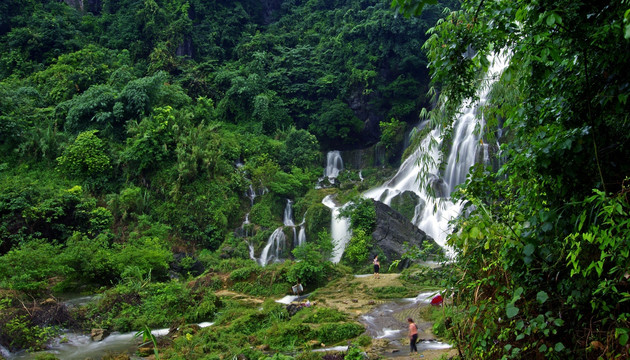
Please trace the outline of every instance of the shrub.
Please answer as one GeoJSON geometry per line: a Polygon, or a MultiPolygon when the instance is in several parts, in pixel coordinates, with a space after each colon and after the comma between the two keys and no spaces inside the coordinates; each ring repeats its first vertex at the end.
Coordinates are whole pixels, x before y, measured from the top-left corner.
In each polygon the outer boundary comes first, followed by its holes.
{"type": "Polygon", "coordinates": [[[267,339],[265,343],[275,350],[287,350],[295,348],[299,344],[315,338],[315,332],[313,332],[309,326],[303,324],[283,323],[278,323],[271,326],[265,333],[267,339]]]}
{"type": "Polygon", "coordinates": [[[49,279],[56,276],[64,275],[70,272],[70,268],[60,262],[58,256],[61,251],[61,246],[52,244],[41,240],[34,240],[23,244],[18,248],[10,251],[0,258],[0,287],[23,291],[33,296],[37,296],[43,293],[49,284],[49,279]]]}
{"type": "Polygon", "coordinates": [[[253,273],[254,275],[258,274],[259,269],[255,267],[245,267],[234,270],[230,274],[230,281],[249,280],[253,273]]]}
{"type": "Polygon", "coordinates": [[[318,339],[322,342],[327,344],[331,344],[336,343],[340,341],[353,338],[359,335],[364,332],[363,326],[357,323],[344,323],[340,324],[336,323],[330,324],[325,324],[320,327],[317,331],[318,339]]]}
{"type": "Polygon", "coordinates": [[[347,315],[333,308],[321,307],[312,307],[308,308],[304,308],[299,314],[298,312],[300,318],[301,316],[303,322],[308,323],[327,323],[343,321],[347,319],[347,315]]]}
{"type": "Polygon", "coordinates": [[[57,162],[60,170],[66,174],[82,180],[86,180],[90,179],[98,183],[105,180],[108,176],[111,169],[111,160],[105,152],[105,145],[102,140],[97,137],[97,130],[91,130],[79,134],[76,138],[73,143],[68,146],[61,157],[57,158],[57,162]]]}

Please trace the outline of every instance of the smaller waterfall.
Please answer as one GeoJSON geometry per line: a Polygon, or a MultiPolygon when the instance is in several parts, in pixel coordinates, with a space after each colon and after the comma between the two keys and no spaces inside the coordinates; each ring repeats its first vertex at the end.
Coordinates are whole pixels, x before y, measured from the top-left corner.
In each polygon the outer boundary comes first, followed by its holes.
{"type": "Polygon", "coordinates": [[[348,218],[339,217],[339,213],[341,208],[336,205],[332,198],[332,195],[327,195],[321,202],[332,210],[331,223],[331,234],[333,242],[333,248],[330,261],[337,264],[340,261],[347,244],[351,237],[350,222],[348,218]]]}
{"type": "Polygon", "coordinates": [[[286,204],[283,216],[283,222],[285,226],[295,226],[293,219],[292,201],[289,199],[287,199],[287,204],[286,204]]]}
{"type": "Polygon", "coordinates": [[[0,345],[0,357],[7,358],[9,358],[11,354],[8,349],[7,349],[0,345]]]}
{"type": "Polygon", "coordinates": [[[251,183],[246,193],[246,195],[250,200],[250,206],[253,206],[255,199],[257,195],[251,183]]]}
{"type": "Polygon", "coordinates": [[[331,180],[337,178],[339,174],[343,169],[343,161],[341,155],[339,151],[331,151],[327,153],[327,164],[325,169],[324,176],[331,180]]]}
{"type": "Polygon", "coordinates": [[[253,261],[260,262],[256,259],[255,255],[255,251],[254,247],[252,243],[248,241],[247,243],[249,251],[249,255],[250,259],[255,260],[253,261]]]}
{"type": "Polygon", "coordinates": [[[298,236],[297,245],[298,247],[306,243],[306,241],[305,228],[303,224],[300,228],[298,236]]]}
{"type": "Polygon", "coordinates": [[[295,226],[293,218],[293,213],[292,204],[293,202],[289,199],[287,199],[287,203],[285,207],[283,218],[283,224],[288,227],[292,227],[293,237],[293,243],[294,247],[298,246],[298,239],[296,226],[295,226]]]}
{"type": "Polygon", "coordinates": [[[282,252],[286,246],[286,237],[283,231],[283,227],[279,227],[273,232],[264,248],[258,261],[261,266],[264,266],[268,264],[273,261],[278,263],[280,260],[280,256],[282,252]]]}
{"type": "Polygon", "coordinates": [[[249,234],[250,226],[249,228],[250,223],[249,218],[249,213],[247,213],[243,222],[241,226],[241,230],[242,236],[247,237],[251,236],[250,232],[249,234]]]}
{"type": "Polygon", "coordinates": [[[298,247],[306,243],[305,224],[306,217],[305,219],[306,214],[305,214],[300,224],[298,225],[300,228],[297,239],[297,244],[296,242],[295,247],[298,247]]]}

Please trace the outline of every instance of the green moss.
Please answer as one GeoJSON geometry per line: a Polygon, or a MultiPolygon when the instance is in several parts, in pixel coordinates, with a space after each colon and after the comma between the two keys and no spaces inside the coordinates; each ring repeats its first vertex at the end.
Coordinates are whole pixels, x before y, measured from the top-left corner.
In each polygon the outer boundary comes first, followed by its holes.
{"type": "Polygon", "coordinates": [[[321,202],[314,204],[309,207],[306,216],[305,228],[307,239],[312,239],[317,238],[318,233],[323,230],[327,230],[330,228],[331,216],[332,214],[330,209],[324,205],[321,202]]]}
{"type": "Polygon", "coordinates": [[[393,198],[390,205],[393,209],[397,211],[410,221],[412,221],[415,213],[415,208],[419,201],[422,201],[416,194],[410,191],[406,191],[398,195],[393,198]]]}

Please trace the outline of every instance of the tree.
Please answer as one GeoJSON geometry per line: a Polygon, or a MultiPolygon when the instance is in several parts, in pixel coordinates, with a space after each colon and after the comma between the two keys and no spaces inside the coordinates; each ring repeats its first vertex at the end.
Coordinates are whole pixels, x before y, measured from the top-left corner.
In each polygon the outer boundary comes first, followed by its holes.
{"type": "Polygon", "coordinates": [[[79,134],[72,144],[68,145],[62,156],[58,157],[57,161],[60,171],[65,174],[88,182],[92,182],[97,184],[107,179],[112,168],[110,158],[105,152],[105,146],[102,140],[96,136],[98,130],[90,130],[79,134]]]}
{"type": "MultiPolygon", "coordinates": [[[[461,10],[452,11],[430,31],[431,36],[424,46],[428,53],[434,85],[441,87],[438,105],[431,115],[434,123],[448,129],[462,99],[475,96],[476,89],[486,82],[483,76],[490,65],[489,54],[503,53],[510,62],[491,93],[489,105],[484,109],[489,137],[497,133],[492,128],[502,123],[502,154],[506,161],[497,174],[477,165],[458,197],[468,202],[469,215],[456,220],[457,232],[448,240],[458,253],[457,265],[463,276],[449,283],[455,294],[456,339],[467,358],[531,358],[539,356],[550,358],[589,358],[627,356],[628,314],[619,307],[609,306],[620,301],[613,288],[627,288],[625,280],[620,279],[614,263],[605,260],[607,251],[626,254],[630,244],[616,239],[628,239],[630,231],[616,218],[626,211],[628,200],[624,179],[630,171],[630,163],[617,161],[629,157],[630,124],[626,120],[629,107],[625,85],[630,79],[625,55],[630,45],[624,34],[623,18],[628,7],[619,2],[599,3],[583,1],[538,2],[534,1],[500,2],[475,2],[463,1],[461,10]],[[594,238],[611,240],[605,244],[594,238]],[[595,301],[591,294],[600,294],[595,301]]],[[[414,15],[427,1],[394,0],[391,4],[406,15],[414,15]]],[[[628,301],[627,295],[621,295],[621,301],[628,301]]]]}

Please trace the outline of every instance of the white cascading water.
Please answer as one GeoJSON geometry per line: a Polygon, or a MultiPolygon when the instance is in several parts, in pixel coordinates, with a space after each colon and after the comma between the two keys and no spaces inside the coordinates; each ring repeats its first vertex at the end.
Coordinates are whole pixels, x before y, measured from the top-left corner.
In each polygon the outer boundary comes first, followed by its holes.
{"type": "Polygon", "coordinates": [[[327,164],[325,169],[324,176],[329,179],[333,179],[337,178],[339,174],[343,169],[343,161],[341,155],[339,151],[331,151],[327,153],[327,164]]]}
{"type": "Polygon", "coordinates": [[[292,201],[289,199],[287,199],[287,203],[284,210],[283,219],[283,224],[286,226],[295,226],[293,219],[292,201]]]}
{"type": "Polygon", "coordinates": [[[297,234],[297,230],[295,226],[293,218],[292,201],[289,199],[287,199],[287,204],[286,204],[283,216],[283,224],[288,227],[292,227],[293,237],[293,241],[294,247],[297,246],[298,239],[297,234]]]}
{"type": "Polygon", "coordinates": [[[255,191],[252,185],[250,184],[248,189],[246,195],[250,200],[250,206],[253,206],[256,196],[257,196],[255,191]]]}
{"type": "MultiPolygon", "coordinates": [[[[280,256],[286,245],[286,237],[283,230],[283,227],[279,227],[270,236],[266,245],[261,253],[260,257],[257,261],[262,267],[273,261],[277,262],[282,260],[280,256]]],[[[285,227],[292,227],[294,247],[299,241],[295,224],[293,218],[292,201],[288,199],[284,210],[283,217],[283,223],[285,227]]],[[[250,243],[250,258],[256,259],[253,253],[253,247],[250,243]]]]}
{"type": "Polygon", "coordinates": [[[306,243],[305,225],[306,217],[305,219],[306,213],[303,218],[301,223],[299,224],[300,228],[298,235],[296,247],[298,247],[306,243]]]}
{"type": "MultiPolygon", "coordinates": [[[[390,206],[392,198],[406,191],[412,191],[421,198],[420,204],[416,208],[413,223],[430,236],[442,247],[446,247],[445,241],[447,236],[451,231],[449,221],[459,215],[462,206],[461,202],[455,203],[447,199],[437,199],[426,191],[426,187],[422,183],[420,175],[429,182],[433,181],[436,185],[440,186],[438,165],[439,155],[438,149],[442,142],[441,132],[435,128],[423,140],[418,148],[401,165],[397,173],[388,181],[381,186],[367,191],[362,196],[383,202],[390,206]],[[422,161],[422,157],[428,157],[430,161],[422,161]]],[[[470,168],[474,163],[481,146],[481,136],[477,130],[484,127],[485,123],[483,117],[478,118],[478,109],[485,104],[491,85],[507,65],[507,59],[496,56],[491,59],[492,65],[488,73],[488,83],[478,91],[479,101],[473,103],[469,102],[463,105],[454,125],[453,145],[448,160],[443,185],[448,188],[447,196],[458,185],[464,182],[470,168]]]]}
{"type": "Polygon", "coordinates": [[[272,262],[277,262],[281,260],[280,255],[282,251],[286,245],[286,237],[283,231],[283,227],[279,227],[273,232],[268,241],[266,245],[261,252],[260,259],[258,259],[258,263],[262,266],[264,266],[272,262]]]}
{"type": "Polygon", "coordinates": [[[333,200],[332,195],[327,195],[322,201],[323,204],[332,210],[331,223],[331,235],[333,243],[333,248],[330,261],[337,264],[340,261],[346,246],[351,237],[350,222],[348,218],[340,217],[339,212],[342,207],[338,207],[333,200]]]}

